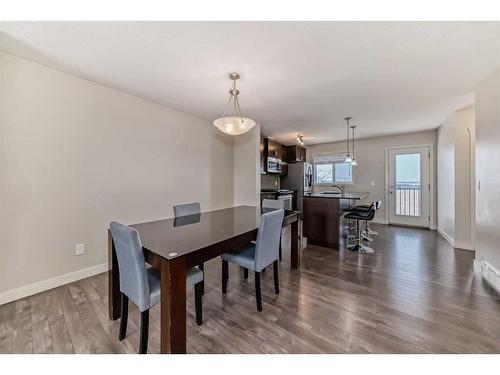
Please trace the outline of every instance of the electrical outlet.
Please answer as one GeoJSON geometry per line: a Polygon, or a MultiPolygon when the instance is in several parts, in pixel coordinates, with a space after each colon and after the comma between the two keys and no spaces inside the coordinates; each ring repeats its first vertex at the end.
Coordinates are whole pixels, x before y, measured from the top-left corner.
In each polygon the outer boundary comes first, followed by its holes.
{"type": "Polygon", "coordinates": [[[76,244],[75,247],[75,255],[83,255],[85,253],[84,244],[76,244]]]}
{"type": "Polygon", "coordinates": [[[375,181],[371,181],[371,186],[375,186],[375,181]]]}

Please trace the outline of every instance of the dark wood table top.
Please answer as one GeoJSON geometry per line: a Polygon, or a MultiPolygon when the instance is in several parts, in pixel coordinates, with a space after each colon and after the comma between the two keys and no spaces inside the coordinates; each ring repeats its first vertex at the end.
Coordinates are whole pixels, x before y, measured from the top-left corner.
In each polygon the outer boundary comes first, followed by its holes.
{"type": "MultiPolygon", "coordinates": [[[[130,225],[139,232],[143,247],[169,260],[185,255],[251,231],[258,229],[261,213],[274,210],[249,206],[235,207],[206,212],[200,214],[130,225]]],[[[292,221],[297,220],[298,211],[285,210],[284,225],[288,225],[292,221]]]]}

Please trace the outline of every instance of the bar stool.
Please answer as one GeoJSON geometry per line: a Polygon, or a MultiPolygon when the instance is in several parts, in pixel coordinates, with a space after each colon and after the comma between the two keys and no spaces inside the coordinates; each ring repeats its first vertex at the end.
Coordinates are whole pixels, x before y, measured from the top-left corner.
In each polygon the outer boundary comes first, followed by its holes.
{"type": "MultiPolygon", "coordinates": [[[[372,230],[369,226],[369,221],[365,221],[365,228],[362,233],[363,237],[368,241],[373,241],[373,239],[368,235],[378,235],[378,232],[372,230]]],[[[360,206],[355,206],[351,211],[355,210],[356,211],[368,213],[372,205],[358,205],[360,206]]],[[[382,203],[382,201],[378,200],[380,201],[376,201],[375,210],[377,210],[381,207],[382,203]]]]}
{"type": "Polygon", "coordinates": [[[357,251],[361,253],[373,253],[374,251],[373,249],[363,244],[363,236],[361,232],[359,221],[361,220],[367,222],[373,220],[375,214],[377,202],[373,202],[370,206],[368,212],[364,212],[357,210],[352,210],[347,214],[345,216],[346,219],[351,219],[356,220],[356,238],[347,238],[349,239],[353,239],[356,241],[354,244],[345,246],[348,250],[357,251]]]}

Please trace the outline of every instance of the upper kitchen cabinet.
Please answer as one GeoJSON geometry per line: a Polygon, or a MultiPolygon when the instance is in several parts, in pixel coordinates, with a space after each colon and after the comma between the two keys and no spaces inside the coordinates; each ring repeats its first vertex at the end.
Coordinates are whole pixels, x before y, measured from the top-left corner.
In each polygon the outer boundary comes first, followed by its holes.
{"type": "Polygon", "coordinates": [[[283,159],[283,146],[280,144],[271,139],[267,138],[266,137],[267,153],[267,157],[272,157],[281,160],[283,159]]]}
{"type": "Polygon", "coordinates": [[[307,161],[306,160],[306,149],[297,145],[294,145],[290,146],[285,146],[284,149],[284,155],[283,161],[290,163],[303,162],[307,161]]]}
{"type": "Polygon", "coordinates": [[[265,150],[265,139],[261,134],[260,139],[260,170],[261,174],[266,174],[266,164],[265,157],[266,159],[265,150]]]}

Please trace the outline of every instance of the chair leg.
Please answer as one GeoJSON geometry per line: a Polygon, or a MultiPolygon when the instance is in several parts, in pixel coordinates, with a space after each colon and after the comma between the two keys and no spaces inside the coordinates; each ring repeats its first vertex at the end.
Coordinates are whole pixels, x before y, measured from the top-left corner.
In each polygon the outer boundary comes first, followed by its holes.
{"type": "Polygon", "coordinates": [[[244,279],[248,279],[248,270],[247,268],[243,268],[244,278],[244,279]]]}
{"type": "Polygon", "coordinates": [[[261,289],[260,278],[260,272],[255,272],[255,291],[256,297],[257,309],[260,313],[262,310],[261,289]]]}
{"type": "Polygon", "coordinates": [[[281,234],[280,236],[279,251],[279,260],[282,261],[282,247],[281,234]]]}
{"type": "Polygon", "coordinates": [[[278,266],[278,262],[277,260],[273,262],[273,267],[274,283],[275,293],[278,294],[279,294],[279,279],[278,266]]]}
{"type": "Polygon", "coordinates": [[[204,283],[200,282],[194,285],[195,303],[196,318],[196,322],[198,326],[202,325],[203,321],[202,314],[202,302],[203,288],[203,284],[204,283]]]}
{"type": "Polygon", "coordinates": [[[142,312],[141,313],[140,333],[139,348],[139,354],[147,354],[148,341],[149,325],[149,309],[142,312]]]}
{"type": "Polygon", "coordinates": [[[228,262],[224,260],[222,260],[222,293],[225,294],[226,294],[227,290],[227,284],[229,276],[228,271],[228,262]]]}
{"type": "MultiPolygon", "coordinates": [[[[204,294],[204,278],[201,282],[202,286],[201,287],[201,292],[203,296],[204,294]]],[[[198,265],[198,267],[203,273],[204,271],[204,263],[202,263],[198,265]]]]}
{"type": "Polygon", "coordinates": [[[125,294],[121,293],[122,302],[121,311],[120,329],[119,334],[119,341],[123,340],[126,336],[128,317],[128,310],[129,300],[127,296],[125,294]]]}

